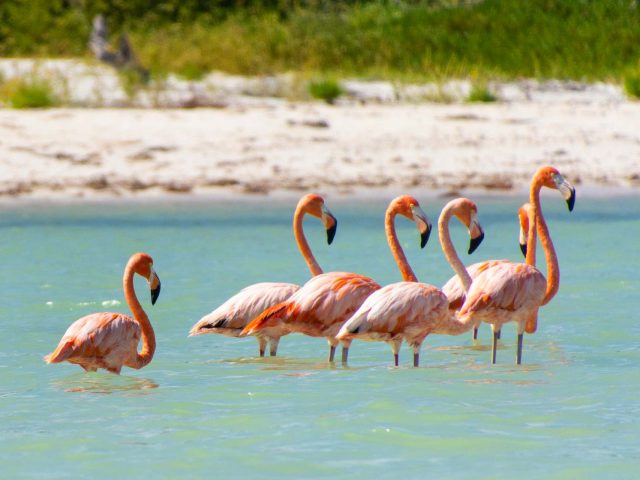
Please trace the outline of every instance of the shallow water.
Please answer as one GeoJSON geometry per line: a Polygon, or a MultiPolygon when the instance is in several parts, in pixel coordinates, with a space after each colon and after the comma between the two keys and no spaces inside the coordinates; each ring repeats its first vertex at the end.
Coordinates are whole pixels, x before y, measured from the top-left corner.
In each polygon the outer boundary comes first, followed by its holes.
{"type": "MultiPolygon", "coordinates": [[[[637,198],[578,199],[574,213],[569,214],[559,196],[543,196],[545,210],[560,260],[562,285],[558,296],[541,311],[538,333],[525,336],[523,366],[514,366],[515,327],[504,327],[497,366],[489,365],[489,330],[485,325],[475,346],[468,333],[458,337],[432,336],[423,345],[420,369],[411,368],[411,351],[403,346],[400,368],[391,368],[392,356],[386,344],[353,342],[348,368],[326,364],[326,341],[293,334],[282,339],[278,358],[257,359],[257,342],[212,335],[187,338],[191,325],[246,284],[272,280],[304,282],[308,274],[291,237],[291,212],[295,201],[198,204],[43,205],[0,208],[2,274],[0,278],[0,461],[4,478],[222,478],[226,476],[249,478],[469,478],[636,478],[640,462],[640,335],[638,286],[640,203],[637,198]],[[136,279],[136,288],[157,332],[158,348],[152,363],[140,371],[125,368],[121,377],[105,373],[85,374],[77,365],[45,365],[41,357],[52,350],[71,321],[95,310],[127,311],[121,289],[122,269],[131,252],[148,251],[163,282],[161,297],[152,308],[145,280],[136,279]]],[[[368,274],[383,284],[400,280],[384,240],[382,218],[386,200],[331,203],[327,204],[339,221],[335,242],[328,247],[318,220],[305,220],[306,234],[324,270],[345,270],[368,274]]],[[[487,237],[474,256],[460,255],[469,263],[489,258],[519,258],[515,212],[518,199],[476,198],[487,237]]],[[[400,218],[397,230],[420,280],[441,286],[452,273],[442,257],[435,234],[422,252],[414,225],[400,218]]],[[[421,202],[434,224],[444,200],[432,199],[421,202]]],[[[457,225],[453,227],[454,242],[465,252],[467,234],[457,225]]]]}

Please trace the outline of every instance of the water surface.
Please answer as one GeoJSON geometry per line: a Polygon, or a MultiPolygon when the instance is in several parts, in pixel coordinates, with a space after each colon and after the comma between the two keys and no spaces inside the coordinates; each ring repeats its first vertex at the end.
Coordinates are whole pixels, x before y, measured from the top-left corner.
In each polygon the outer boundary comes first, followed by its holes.
{"type": "MultiPolygon", "coordinates": [[[[432,336],[423,345],[421,369],[411,368],[411,351],[403,346],[400,368],[391,368],[392,356],[386,344],[353,342],[348,368],[326,364],[326,341],[293,334],[281,340],[278,358],[258,359],[256,340],[216,336],[186,337],[192,324],[246,284],[269,280],[303,283],[309,276],[292,239],[291,216],[295,201],[174,204],[43,205],[0,208],[2,272],[0,276],[0,460],[4,478],[239,478],[514,478],[636,478],[640,462],[640,334],[638,285],[640,204],[636,198],[579,199],[570,215],[558,195],[542,197],[560,260],[562,285],[558,296],[541,311],[538,333],[525,336],[523,366],[515,366],[515,326],[505,326],[497,366],[489,365],[489,328],[483,327],[476,345],[467,334],[458,337],[432,336]],[[155,328],[159,347],[151,364],[139,371],[124,368],[121,377],[106,373],[88,374],[71,364],[45,365],[41,357],[52,350],[71,321],[94,311],[127,311],[120,280],[128,255],[139,250],[150,252],[163,283],[159,301],[151,308],[146,281],[137,278],[135,286],[155,328]]],[[[318,220],[305,220],[307,236],[324,271],[343,270],[368,274],[383,284],[400,280],[385,243],[382,220],[388,197],[375,201],[327,202],[339,222],[337,237],[330,247],[318,220]]],[[[519,259],[515,213],[519,199],[476,198],[487,238],[473,256],[462,255],[467,263],[490,258],[519,259]]],[[[440,286],[453,274],[443,259],[435,234],[424,251],[419,249],[419,235],[410,221],[398,220],[399,235],[419,279],[440,286]]],[[[435,224],[444,199],[425,199],[422,206],[435,224]]],[[[468,239],[462,227],[454,225],[454,241],[464,253],[468,239]]]]}

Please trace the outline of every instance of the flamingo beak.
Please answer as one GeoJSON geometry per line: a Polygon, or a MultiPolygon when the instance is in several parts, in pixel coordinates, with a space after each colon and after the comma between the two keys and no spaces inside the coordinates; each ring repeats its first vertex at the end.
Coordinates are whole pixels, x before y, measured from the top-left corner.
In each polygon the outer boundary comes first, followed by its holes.
{"type": "Polygon", "coordinates": [[[160,280],[158,276],[152,268],[151,273],[149,278],[149,282],[151,293],[151,302],[153,306],[155,304],[159,296],[161,289],[161,284],[160,280]]]}
{"type": "Polygon", "coordinates": [[[527,250],[527,241],[526,234],[522,227],[520,228],[519,237],[519,243],[520,249],[524,257],[526,258],[527,250]]]}
{"type": "Polygon", "coordinates": [[[431,223],[428,218],[425,212],[418,206],[414,204],[411,208],[413,219],[417,227],[420,234],[421,241],[420,242],[420,247],[423,248],[425,247],[429,239],[432,227],[431,223]]]}
{"type": "Polygon", "coordinates": [[[570,212],[573,210],[575,202],[576,196],[575,188],[560,174],[553,175],[553,180],[566,202],[570,212]]]}
{"type": "Polygon", "coordinates": [[[478,247],[482,242],[484,238],[484,233],[482,228],[480,224],[476,218],[475,219],[475,214],[472,214],[469,231],[470,233],[470,242],[468,252],[468,254],[472,254],[478,247]]]}
{"type": "Polygon", "coordinates": [[[336,234],[337,226],[337,220],[323,204],[322,209],[321,218],[326,230],[327,234],[327,241],[330,246],[336,234]]]}

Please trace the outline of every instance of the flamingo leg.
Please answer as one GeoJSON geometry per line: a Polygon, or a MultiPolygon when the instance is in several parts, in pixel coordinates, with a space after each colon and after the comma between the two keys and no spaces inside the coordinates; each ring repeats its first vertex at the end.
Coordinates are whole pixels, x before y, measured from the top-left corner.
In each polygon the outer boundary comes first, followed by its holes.
{"type": "Polygon", "coordinates": [[[274,357],[275,356],[277,355],[277,351],[279,342],[279,338],[272,338],[270,341],[270,356],[274,357]]]}
{"type": "Polygon", "coordinates": [[[498,330],[497,333],[497,339],[501,339],[501,330],[498,330]]]}
{"type": "Polygon", "coordinates": [[[259,348],[259,355],[260,357],[264,357],[265,355],[265,351],[267,342],[265,338],[261,336],[259,338],[258,336],[259,348]]]}
{"type": "Polygon", "coordinates": [[[342,364],[345,365],[347,364],[348,355],[349,349],[349,347],[344,347],[343,345],[342,352],[342,364]]]}
{"type": "Polygon", "coordinates": [[[496,362],[497,341],[498,339],[499,331],[494,330],[493,332],[492,351],[492,364],[495,364],[496,362]]]}
{"type": "Polygon", "coordinates": [[[398,353],[394,353],[394,363],[395,367],[398,367],[399,365],[399,355],[398,353]]]}
{"type": "Polygon", "coordinates": [[[519,365],[521,364],[522,355],[523,337],[523,333],[519,333],[518,336],[517,349],[516,364],[519,365]]]}
{"type": "Polygon", "coordinates": [[[478,330],[478,328],[474,328],[473,331],[473,340],[477,340],[478,330]]]}
{"type": "Polygon", "coordinates": [[[336,347],[335,345],[330,345],[329,355],[328,360],[330,363],[334,362],[334,359],[336,347]]]}
{"type": "Polygon", "coordinates": [[[414,367],[418,367],[419,365],[419,355],[420,357],[419,351],[415,351],[414,354],[414,367]]]}

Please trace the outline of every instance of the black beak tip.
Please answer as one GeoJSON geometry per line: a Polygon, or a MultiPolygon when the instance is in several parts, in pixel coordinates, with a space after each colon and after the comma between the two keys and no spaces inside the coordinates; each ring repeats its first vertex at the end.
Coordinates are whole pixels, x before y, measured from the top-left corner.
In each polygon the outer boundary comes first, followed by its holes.
{"type": "Polygon", "coordinates": [[[526,259],[527,251],[527,245],[526,243],[524,244],[519,244],[521,252],[526,259]]]}
{"type": "Polygon", "coordinates": [[[566,200],[567,205],[570,212],[573,210],[575,202],[576,197],[575,190],[572,190],[570,197],[566,200]]]}
{"type": "Polygon", "coordinates": [[[334,224],[329,228],[326,230],[327,234],[327,241],[329,245],[331,245],[335,236],[337,228],[337,222],[338,221],[334,220],[334,224]]]}
{"type": "Polygon", "coordinates": [[[426,231],[421,233],[421,238],[420,247],[423,248],[426,246],[430,237],[431,229],[427,229],[426,231]]]}
{"type": "Polygon", "coordinates": [[[484,233],[481,233],[481,235],[477,237],[470,240],[470,246],[469,244],[468,254],[472,254],[478,247],[482,242],[484,238],[484,233]]]}
{"type": "Polygon", "coordinates": [[[154,289],[151,290],[151,302],[154,306],[160,294],[161,289],[161,285],[162,284],[158,283],[158,286],[154,289]]]}

